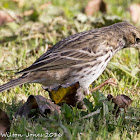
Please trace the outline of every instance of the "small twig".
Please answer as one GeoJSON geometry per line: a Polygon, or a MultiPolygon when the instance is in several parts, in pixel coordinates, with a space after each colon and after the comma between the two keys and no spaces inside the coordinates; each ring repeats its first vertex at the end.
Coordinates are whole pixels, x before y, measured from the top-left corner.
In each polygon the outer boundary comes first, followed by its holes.
{"type": "Polygon", "coordinates": [[[96,90],[100,89],[107,84],[113,85],[117,85],[116,80],[115,78],[111,78],[107,80],[102,83],[96,87],[90,90],[90,92],[96,91],[96,90]]]}
{"type": "Polygon", "coordinates": [[[102,110],[98,109],[97,110],[87,115],[86,115],[80,119],[78,120],[86,119],[100,113],[100,111],[102,110]]]}

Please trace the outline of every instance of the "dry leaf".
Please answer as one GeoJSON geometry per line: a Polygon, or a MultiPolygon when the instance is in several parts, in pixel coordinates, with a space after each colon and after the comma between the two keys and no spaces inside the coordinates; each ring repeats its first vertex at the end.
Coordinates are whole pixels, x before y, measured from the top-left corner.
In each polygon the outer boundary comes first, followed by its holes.
{"type": "Polygon", "coordinates": [[[140,20],[140,4],[132,4],[131,6],[130,4],[129,10],[131,17],[132,21],[135,23],[139,22],[140,20]]]}
{"type": "Polygon", "coordinates": [[[107,11],[106,3],[102,0],[90,0],[87,5],[85,9],[85,11],[86,15],[91,16],[98,12],[98,11],[105,12],[107,11]]]}
{"type": "Polygon", "coordinates": [[[0,10],[0,25],[10,22],[12,22],[16,20],[16,19],[20,19],[20,16],[19,16],[14,13],[10,11],[6,11],[0,10]]]}
{"type": "Polygon", "coordinates": [[[22,16],[29,16],[33,14],[34,12],[34,10],[32,8],[31,10],[25,11],[22,16]]]}
{"type": "Polygon", "coordinates": [[[43,4],[39,7],[41,10],[47,8],[50,4],[51,6],[51,2],[48,2],[43,4]]]}
{"type": "Polygon", "coordinates": [[[48,99],[47,99],[40,95],[34,96],[35,95],[30,95],[28,99],[27,98],[27,102],[25,102],[23,106],[19,108],[15,115],[15,116],[19,115],[20,116],[26,116],[30,117],[30,113],[32,109],[36,109],[36,112],[34,113],[41,113],[42,115],[46,114],[45,115],[48,113],[54,113],[54,112],[58,113],[62,112],[60,111],[60,107],[57,105],[53,103],[48,99]],[[39,111],[39,112],[37,111],[38,109],[39,111]]]}
{"type": "Polygon", "coordinates": [[[63,87],[61,86],[56,89],[51,90],[47,89],[46,89],[49,93],[51,99],[57,104],[59,104],[66,103],[70,105],[75,106],[77,105],[78,108],[85,108],[85,106],[83,100],[83,94],[81,89],[79,85],[79,83],[74,83],[76,84],[73,84],[67,87],[63,87]]]}
{"type": "Polygon", "coordinates": [[[8,22],[13,22],[14,20],[11,16],[4,11],[0,10],[0,25],[1,25],[8,22]]]}
{"type": "Polygon", "coordinates": [[[49,92],[50,98],[57,104],[65,102],[69,104],[71,104],[72,100],[71,102],[71,97],[76,94],[77,89],[79,88],[79,84],[77,83],[75,84],[74,84],[68,87],[61,87],[61,86],[56,89],[51,90],[51,92],[49,92]],[[70,95],[70,99],[69,97],[70,95]]]}
{"type": "Polygon", "coordinates": [[[117,115],[120,111],[120,108],[123,108],[126,112],[126,110],[133,101],[127,96],[122,94],[115,97],[113,97],[110,93],[107,97],[110,102],[110,100],[115,104],[114,109],[117,115]]]}
{"type": "MultiPolygon", "coordinates": [[[[0,109],[0,134],[5,134],[6,134],[7,131],[7,133],[11,130],[10,129],[11,124],[9,118],[5,112],[0,109]]],[[[3,137],[0,135],[0,140],[5,140],[5,137],[3,137]]]]}

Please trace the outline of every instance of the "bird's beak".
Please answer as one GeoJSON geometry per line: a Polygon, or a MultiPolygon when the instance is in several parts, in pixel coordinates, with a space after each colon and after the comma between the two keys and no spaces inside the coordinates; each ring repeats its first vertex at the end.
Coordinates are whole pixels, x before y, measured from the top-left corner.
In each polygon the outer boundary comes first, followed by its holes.
{"type": "Polygon", "coordinates": [[[134,44],[134,47],[139,48],[140,48],[140,42],[136,44],[134,44]]]}
{"type": "Polygon", "coordinates": [[[136,43],[129,46],[135,48],[140,48],[140,42],[136,43]]]}

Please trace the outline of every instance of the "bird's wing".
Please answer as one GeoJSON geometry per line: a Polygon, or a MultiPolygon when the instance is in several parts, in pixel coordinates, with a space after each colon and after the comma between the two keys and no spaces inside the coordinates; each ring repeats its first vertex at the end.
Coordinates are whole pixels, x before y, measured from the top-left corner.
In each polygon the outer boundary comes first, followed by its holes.
{"type": "Polygon", "coordinates": [[[19,72],[20,73],[25,73],[33,71],[41,71],[52,70],[66,68],[76,65],[77,65],[91,61],[95,58],[94,57],[90,55],[85,51],[83,51],[83,52],[79,50],[80,51],[76,50],[77,51],[73,50],[68,50],[64,52],[51,53],[49,56],[45,56],[45,60],[44,58],[39,60],[34,63],[29,67],[19,72]]]}
{"type": "Polygon", "coordinates": [[[94,43],[90,41],[92,40],[93,41],[94,36],[89,34],[89,32],[84,32],[79,34],[71,36],[67,38],[62,40],[55,45],[48,51],[45,53],[39,58],[29,67],[17,73],[26,73],[34,71],[39,71],[52,70],[66,68],[76,65],[83,64],[81,63],[89,62],[95,59],[97,59],[96,58],[98,54],[92,52],[92,48],[90,48],[90,43],[94,43]]]}

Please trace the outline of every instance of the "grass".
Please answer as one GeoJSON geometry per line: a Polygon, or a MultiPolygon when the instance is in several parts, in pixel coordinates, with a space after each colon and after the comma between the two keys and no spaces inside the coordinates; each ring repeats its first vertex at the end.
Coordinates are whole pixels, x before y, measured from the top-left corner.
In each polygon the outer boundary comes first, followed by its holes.
{"type": "MultiPolygon", "coordinates": [[[[112,77],[116,78],[118,81],[118,87],[109,86],[105,86],[101,91],[105,96],[109,93],[115,96],[119,94],[124,94],[129,96],[133,101],[132,105],[125,115],[123,111],[117,119],[107,110],[112,108],[108,104],[102,105],[102,113],[96,115],[85,119],[80,119],[85,115],[94,111],[95,107],[100,108],[94,102],[94,97],[92,96],[86,97],[88,103],[91,107],[87,111],[79,110],[76,107],[72,108],[65,104],[62,108],[62,114],[57,116],[49,115],[45,118],[40,117],[35,119],[30,119],[22,118],[12,119],[17,109],[26,99],[30,95],[40,95],[48,97],[48,93],[43,90],[39,84],[28,84],[21,87],[16,87],[0,94],[0,106],[9,116],[12,122],[11,133],[19,134],[23,134],[23,137],[9,138],[7,139],[27,139],[28,134],[43,134],[49,139],[57,135],[57,139],[95,139],[100,140],[104,139],[113,140],[130,139],[135,140],[140,138],[140,122],[139,118],[140,114],[140,82],[139,73],[140,69],[139,60],[140,51],[133,48],[126,49],[119,52],[114,56],[104,73],[95,81],[91,87],[96,86],[105,80],[112,77]]],[[[82,22],[82,16],[85,16],[82,12],[88,1],[76,0],[78,1],[71,0],[67,1],[63,0],[60,1],[56,0],[50,0],[52,4],[42,11],[38,7],[42,4],[49,1],[45,0],[37,1],[32,0],[28,1],[25,0],[23,5],[20,9],[18,6],[20,4],[9,0],[1,0],[0,5],[4,9],[9,9],[15,12],[20,13],[34,8],[34,12],[31,16],[23,17],[21,21],[5,24],[0,27],[0,85],[15,77],[14,73],[31,65],[38,57],[44,53],[46,46],[50,47],[61,39],[75,33],[97,27],[95,20],[100,23],[107,24],[108,21],[107,16],[118,16],[116,20],[126,20],[131,21],[129,13],[125,9],[133,2],[130,0],[125,1],[121,0],[116,1],[114,0],[105,0],[108,6],[108,13],[105,15],[106,21],[103,17],[102,13],[98,13],[93,19],[88,18],[86,21],[82,22]],[[78,19],[78,16],[81,13],[83,14],[78,19]]],[[[45,139],[42,137],[30,136],[28,139],[45,139]]],[[[111,18],[109,23],[115,23],[116,19],[111,18]]]]}

